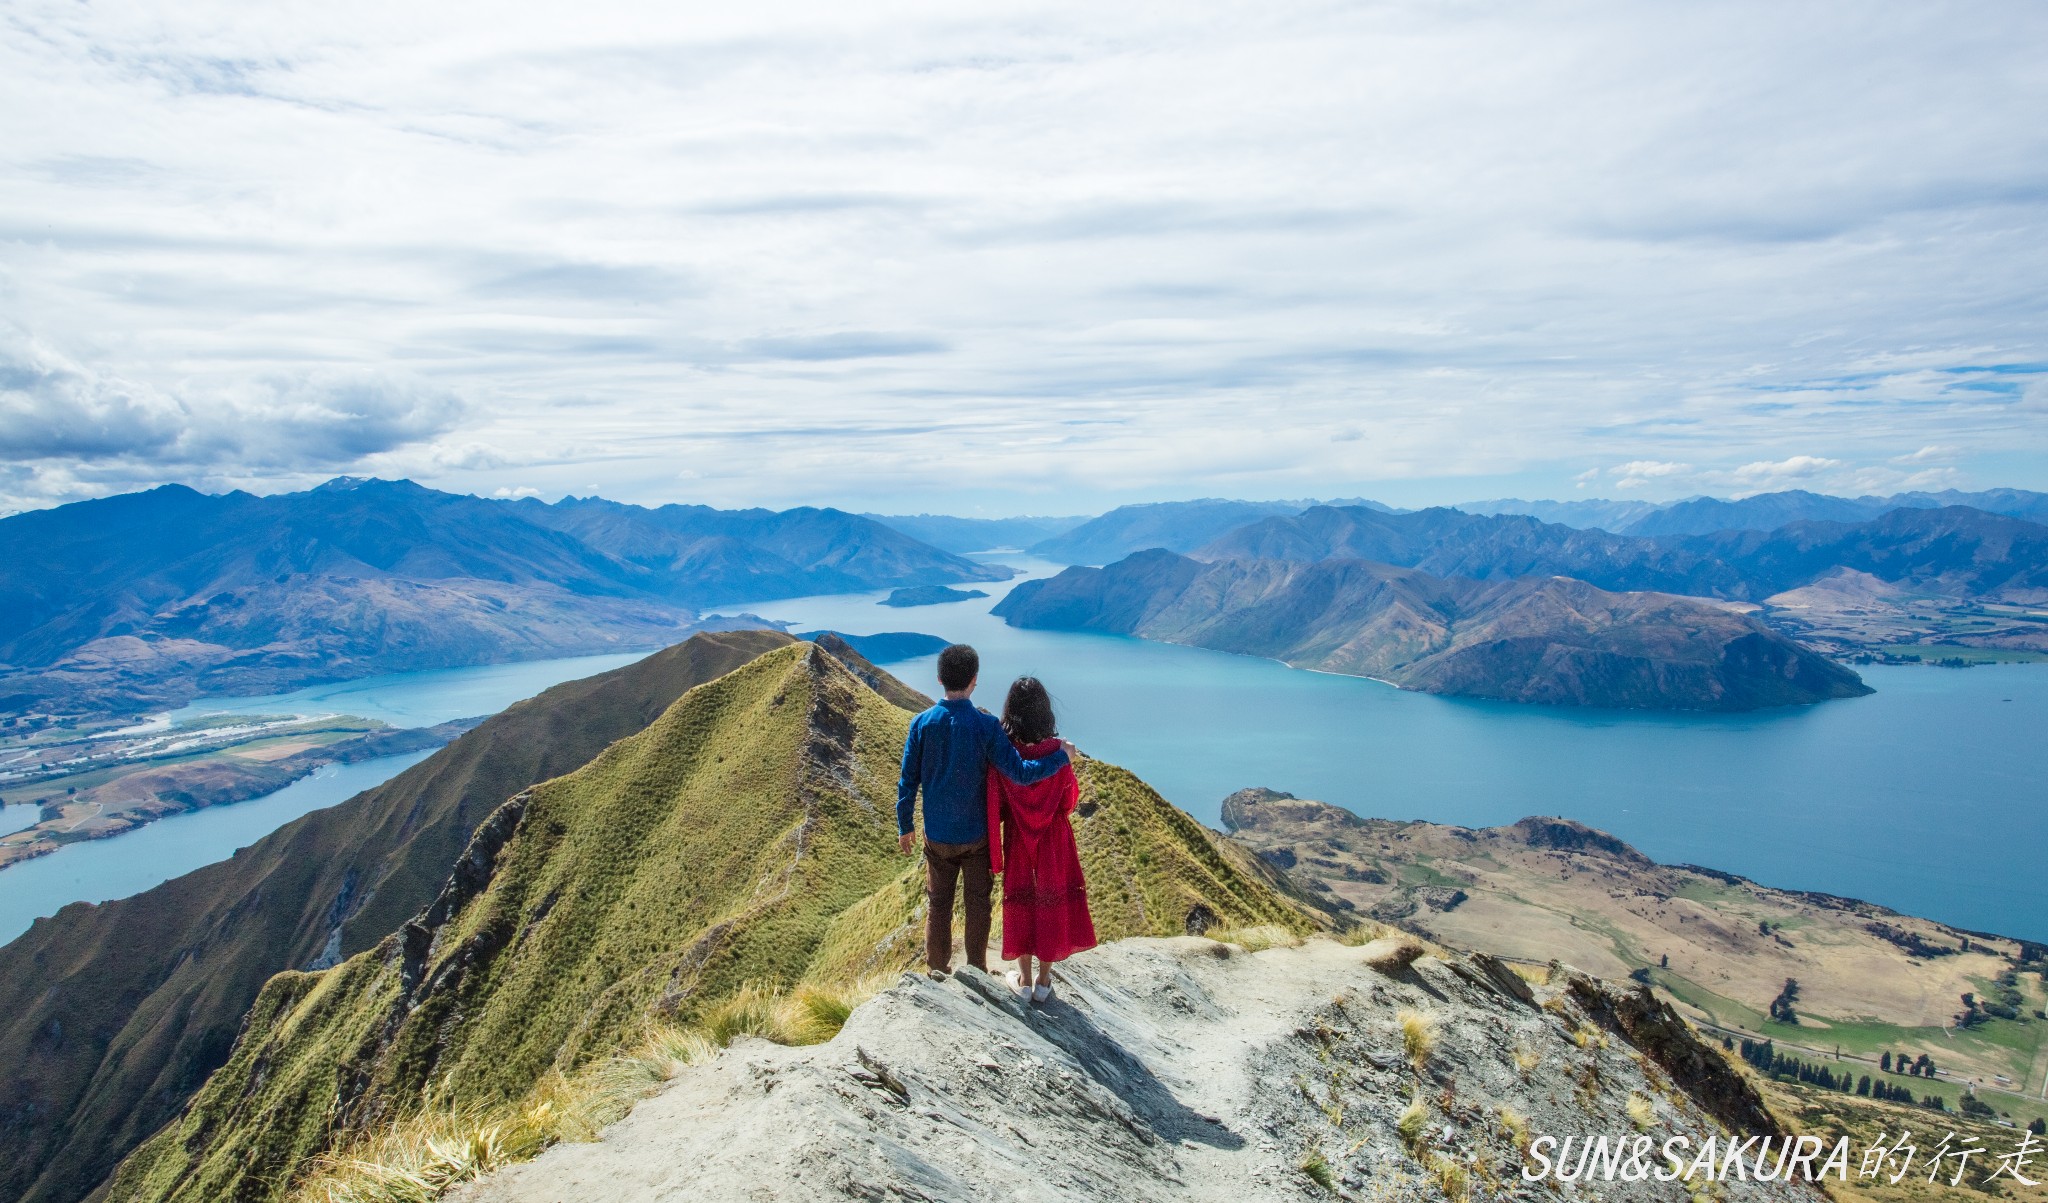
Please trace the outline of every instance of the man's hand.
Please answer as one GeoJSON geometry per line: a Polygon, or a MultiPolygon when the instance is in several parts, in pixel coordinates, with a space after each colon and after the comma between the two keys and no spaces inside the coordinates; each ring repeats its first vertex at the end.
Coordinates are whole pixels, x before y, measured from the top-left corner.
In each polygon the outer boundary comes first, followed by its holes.
{"type": "Polygon", "coordinates": [[[899,836],[898,845],[899,853],[907,856],[913,854],[914,833],[904,833],[899,836]]]}
{"type": "Polygon", "coordinates": [[[1063,750],[1068,754],[1070,758],[1078,754],[1078,748],[1069,740],[1061,738],[1060,743],[1063,750]]]}

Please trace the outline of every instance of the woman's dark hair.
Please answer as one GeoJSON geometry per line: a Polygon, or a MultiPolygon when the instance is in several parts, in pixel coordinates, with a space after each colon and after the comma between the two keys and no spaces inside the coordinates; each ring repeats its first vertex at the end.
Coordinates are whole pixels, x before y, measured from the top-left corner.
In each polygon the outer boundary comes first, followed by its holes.
{"type": "Polygon", "coordinates": [[[1025,676],[1017,679],[1009,689],[1004,706],[1001,720],[1007,734],[1017,744],[1027,746],[1052,738],[1058,734],[1051,698],[1043,684],[1035,677],[1025,676]]]}

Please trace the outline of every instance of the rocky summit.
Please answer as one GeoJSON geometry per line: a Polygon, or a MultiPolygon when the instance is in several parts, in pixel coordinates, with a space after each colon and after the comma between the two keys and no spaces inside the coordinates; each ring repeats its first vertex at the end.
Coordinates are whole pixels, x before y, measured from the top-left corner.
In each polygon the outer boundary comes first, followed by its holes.
{"type": "MultiPolygon", "coordinates": [[[[1040,1008],[1021,1004],[996,980],[969,970],[942,982],[912,976],[857,1010],[833,1041],[801,1050],[747,1041],[690,1070],[594,1143],[563,1146],[457,1191],[458,1203],[633,1203],[753,1200],[1044,1200],[1207,1203],[1340,1197],[1385,1200],[1524,1196],[1557,1188],[1522,1182],[1523,1148],[1536,1136],[1718,1140],[1777,1132],[1749,1086],[1645,991],[1619,991],[1565,970],[1534,986],[1487,957],[1418,960],[1374,969],[1371,952],[1325,939],[1253,953],[1202,938],[1125,939],[1064,963],[1055,1000],[1040,1008]]],[[[1592,1185],[1602,1199],[1687,1200],[1684,1184],[1617,1180],[1592,1185]]],[[[1723,1182],[1717,1197],[1732,1200],[1819,1198],[1809,1185],[1723,1182]]]]}

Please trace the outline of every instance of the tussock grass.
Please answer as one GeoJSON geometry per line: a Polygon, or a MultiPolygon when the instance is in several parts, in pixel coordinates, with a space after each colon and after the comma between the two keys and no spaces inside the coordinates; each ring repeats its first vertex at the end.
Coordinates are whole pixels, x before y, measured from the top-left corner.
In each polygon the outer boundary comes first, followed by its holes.
{"type": "Polygon", "coordinates": [[[703,1031],[663,1025],[650,1028],[639,1045],[569,1075],[551,1074],[525,1100],[510,1106],[424,1114],[399,1122],[342,1151],[315,1158],[292,1196],[295,1203],[431,1203],[451,1188],[507,1165],[530,1159],[556,1143],[595,1141],[599,1133],[687,1066],[714,1056],[719,1046],[703,1031]]]}
{"type": "Polygon", "coordinates": [[[1626,1112],[1632,1124],[1640,1131],[1647,1131],[1654,1126],[1656,1117],[1654,1107],[1650,1099],[1638,1093],[1632,1093],[1626,1103],[1626,1112]]]}
{"type": "Polygon", "coordinates": [[[1336,1185],[1334,1173],[1320,1148],[1311,1146],[1306,1152],[1298,1168],[1303,1175],[1325,1191],[1335,1193],[1336,1185]]]}
{"type": "Polygon", "coordinates": [[[701,1026],[651,1025],[637,1045],[569,1075],[551,1074],[520,1104],[496,1109],[433,1113],[403,1121],[344,1151],[314,1159],[305,1180],[293,1194],[294,1203],[432,1203],[453,1187],[512,1163],[528,1160],[556,1143],[594,1142],[601,1132],[687,1067],[710,1058],[733,1040],[748,1035],[792,1045],[822,1044],[838,1034],[856,1006],[883,988],[885,974],[843,986],[805,984],[786,994],[752,983],[708,1011],[701,1026]]]}
{"type": "Polygon", "coordinates": [[[1526,1155],[1529,1142],[1529,1119],[1525,1114],[1506,1104],[1500,1104],[1497,1109],[1497,1117],[1503,1130],[1507,1135],[1519,1154],[1526,1155]]]}
{"type": "Polygon", "coordinates": [[[1470,1178],[1469,1169],[1465,1164],[1443,1154],[1434,1152],[1427,1157],[1426,1167],[1446,1197],[1456,1203],[1468,1199],[1470,1194],[1470,1178]]]}
{"type": "Polygon", "coordinates": [[[1256,952],[1275,947],[1299,947],[1304,941],[1300,934],[1278,925],[1264,924],[1215,930],[1208,933],[1209,937],[1221,943],[1234,944],[1250,952],[1256,952]]]}
{"type": "Polygon", "coordinates": [[[1515,1066],[1519,1074],[1525,1078],[1541,1063],[1542,1057],[1540,1052],[1524,1044],[1517,1044],[1513,1057],[1515,1066]]]}
{"type": "Polygon", "coordinates": [[[1334,933],[1333,937],[1337,942],[1346,946],[1360,947],[1388,933],[1390,929],[1375,923],[1362,921],[1334,933]]]}
{"type": "Polygon", "coordinates": [[[1404,1143],[1412,1149],[1420,1143],[1424,1136],[1429,1120],[1429,1111],[1418,1094],[1410,1100],[1407,1106],[1399,1115],[1396,1122],[1396,1129],[1404,1143]]]}
{"type": "Polygon", "coordinates": [[[1435,1047],[1436,1037],[1434,1021],[1428,1016],[1412,1010],[1401,1010],[1397,1015],[1404,1049],[1412,1064],[1419,1070],[1425,1065],[1435,1047]]]}
{"type": "Polygon", "coordinates": [[[538,1102],[496,1113],[473,1112],[420,1117],[389,1129],[347,1152],[323,1156],[313,1163],[311,1176],[293,1196],[308,1203],[431,1203],[451,1188],[511,1162],[528,1159],[555,1142],[556,1115],[546,1103],[538,1102]]]}
{"type": "Polygon", "coordinates": [[[784,1038],[781,998],[773,991],[756,983],[747,983],[704,1013],[700,1021],[707,1036],[719,1046],[726,1046],[742,1036],[752,1036],[780,1043],[794,1043],[784,1038]]]}

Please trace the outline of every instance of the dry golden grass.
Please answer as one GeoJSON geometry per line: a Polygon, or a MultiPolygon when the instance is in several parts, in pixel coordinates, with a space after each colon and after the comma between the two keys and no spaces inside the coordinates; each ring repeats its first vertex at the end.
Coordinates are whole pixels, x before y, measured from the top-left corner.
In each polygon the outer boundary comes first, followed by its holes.
{"type": "Polygon", "coordinates": [[[1401,1031],[1404,1050],[1413,1065],[1419,1070],[1425,1065],[1435,1046],[1436,1035],[1434,1022],[1429,1016],[1410,1010],[1402,1010],[1396,1014],[1401,1031]]]}
{"type": "Polygon", "coordinates": [[[1649,1131],[1655,1124],[1655,1110],[1651,1100],[1639,1093],[1632,1093],[1626,1103],[1626,1111],[1632,1124],[1640,1131],[1649,1131]]]}
{"type": "Polygon", "coordinates": [[[1468,1167],[1463,1163],[1437,1152],[1431,1152],[1426,1159],[1426,1167],[1447,1199],[1460,1203],[1470,1197],[1470,1177],[1468,1167]]]}
{"type": "Polygon", "coordinates": [[[1513,1056],[1515,1066],[1520,1075],[1526,1078],[1543,1060],[1540,1052],[1523,1044],[1517,1044],[1513,1056]]]}
{"type": "Polygon", "coordinates": [[[1206,934],[1212,939],[1221,943],[1234,944],[1250,952],[1256,952],[1275,947],[1299,947],[1304,941],[1303,937],[1279,925],[1255,925],[1214,930],[1206,934]]]}
{"type": "Polygon", "coordinates": [[[1500,1104],[1497,1109],[1497,1117],[1503,1130],[1519,1153],[1526,1153],[1529,1141],[1529,1119],[1525,1114],[1506,1104],[1500,1104]]]}
{"type": "Polygon", "coordinates": [[[1410,1100],[1407,1106],[1398,1116],[1396,1125],[1397,1131],[1404,1142],[1412,1148],[1419,1144],[1422,1139],[1429,1120],[1429,1111],[1418,1094],[1410,1100]]]}
{"type": "Polygon", "coordinates": [[[512,1163],[530,1159],[553,1144],[590,1141],[687,1066],[708,1059],[733,1040],[747,1035],[793,1045],[822,1043],[837,1035],[855,1007],[886,984],[881,975],[847,986],[802,985],[787,994],[749,985],[708,1011],[700,1028],[652,1024],[639,1045],[566,1076],[553,1074],[518,1105],[494,1109],[418,1116],[386,1129],[344,1151],[316,1159],[293,1197],[296,1203],[431,1203],[455,1186],[512,1163]]]}

